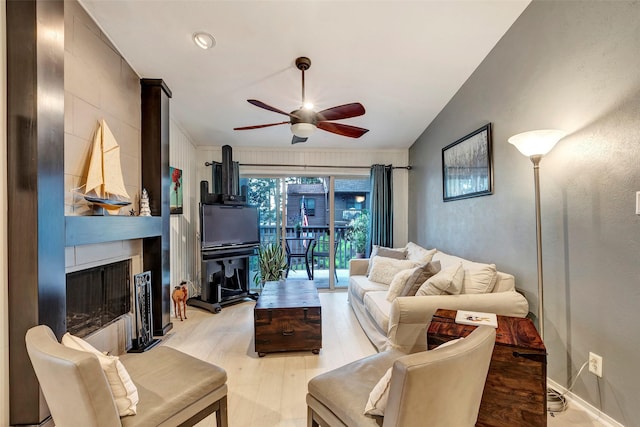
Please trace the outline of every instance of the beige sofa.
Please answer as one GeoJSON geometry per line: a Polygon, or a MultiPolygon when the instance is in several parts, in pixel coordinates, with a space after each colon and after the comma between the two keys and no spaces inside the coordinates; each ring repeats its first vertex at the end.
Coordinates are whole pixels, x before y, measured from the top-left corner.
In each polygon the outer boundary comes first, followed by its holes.
{"type": "MultiPolygon", "coordinates": [[[[367,336],[379,351],[397,349],[407,353],[426,350],[426,332],[436,309],[467,310],[494,313],[507,316],[524,317],[528,314],[528,302],[515,288],[515,281],[512,275],[498,271],[494,277],[495,283],[489,293],[463,293],[454,295],[400,296],[391,301],[387,301],[388,285],[371,281],[367,275],[370,259],[352,259],[350,263],[350,278],[348,292],[349,302],[358,320],[367,336]]],[[[439,262],[443,270],[461,263],[466,275],[471,276],[474,268],[479,268],[488,264],[480,264],[436,250],[431,262],[439,262]]]]}

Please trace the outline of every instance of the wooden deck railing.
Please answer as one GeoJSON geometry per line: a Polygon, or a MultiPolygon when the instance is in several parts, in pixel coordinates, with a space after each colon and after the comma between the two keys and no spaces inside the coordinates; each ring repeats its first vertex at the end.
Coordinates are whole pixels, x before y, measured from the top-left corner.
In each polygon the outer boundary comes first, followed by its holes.
{"type": "MultiPolygon", "coordinates": [[[[338,242],[336,257],[336,269],[348,269],[349,264],[349,260],[355,257],[356,253],[355,247],[353,243],[345,238],[348,226],[334,226],[335,237],[338,242]]],[[[329,252],[329,227],[316,227],[310,226],[308,227],[302,227],[301,234],[303,236],[315,238],[317,242],[316,251],[329,252]]],[[[260,226],[261,243],[276,242],[280,237],[280,228],[275,226],[260,226]]],[[[286,237],[296,237],[296,231],[294,227],[286,227],[286,237]]],[[[328,261],[327,265],[322,267],[329,268],[328,261]]]]}

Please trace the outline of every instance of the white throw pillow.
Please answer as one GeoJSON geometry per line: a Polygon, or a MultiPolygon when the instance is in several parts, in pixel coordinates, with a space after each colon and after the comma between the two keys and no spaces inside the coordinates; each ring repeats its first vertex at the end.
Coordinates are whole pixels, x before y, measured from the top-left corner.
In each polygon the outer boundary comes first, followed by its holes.
{"type": "Polygon", "coordinates": [[[123,364],[120,362],[118,357],[105,355],[86,341],[67,332],[62,339],[62,344],[69,348],[92,353],[97,356],[110,386],[120,416],[135,415],[137,406],[139,399],[137,388],[131,379],[123,364]]]}
{"type": "Polygon", "coordinates": [[[450,294],[455,295],[460,293],[462,289],[464,274],[464,270],[461,263],[451,266],[442,270],[430,278],[422,285],[420,287],[416,293],[417,296],[436,295],[450,294]]]}
{"type": "Polygon", "coordinates": [[[402,260],[378,256],[376,256],[371,260],[372,266],[369,276],[370,281],[388,285],[390,285],[395,275],[402,270],[404,270],[416,267],[418,264],[408,260],[402,260]]]}
{"type": "Polygon", "coordinates": [[[390,303],[399,296],[403,296],[403,293],[407,292],[422,275],[425,266],[418,266],[410,269],[402,270],[395,275],[391,283],[390,283],[386,298],[390,303]]]}
{"type": "Polygon", "coordinates": [[[390,383],[392,372],[392,367],[390,367],[376,385],[374,387],[370,394],[366,405],[364,415],[371,415],[384,416],[389,394],[390,383]]]}
{"type": "Polygon", "coordinates": [[[406,259],[423,264],[430,262],[437,251],[435,248],[428,250],[410,241],[405,248],[407,252],[406,259]]]}
{"type": "Polygon", "coordinates": [[[497,281],[497,272],[495,264],[486,264],[471,262],[466,262],[462,265],[465,271],[463,284],[462,293],[467,294],[473,294],[488,293],[492,291],[497,281]]]}
{"type": "Polygon", "coordinates": [[[392,248],[384,247],[374,244],[370,256],[370,260],[366,275],[368,276],[370,272],[372,265],[371,261],[375,256],[379,256],[397,259],[406,259],[406,248],[392,248]]]}

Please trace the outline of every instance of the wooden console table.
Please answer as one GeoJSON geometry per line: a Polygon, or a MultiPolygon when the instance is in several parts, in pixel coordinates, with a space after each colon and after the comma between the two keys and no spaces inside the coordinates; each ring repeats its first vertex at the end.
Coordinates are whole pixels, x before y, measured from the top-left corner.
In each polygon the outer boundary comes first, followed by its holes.
{"type": "MultiPolygon", "coordinates": [[[[535,427],[547,425],[546,395],[546,349],[533,324],[530,319],[502,316],[497,316],[498,322],[495,345],[484,390],[476,427],[514,427],[518,426],[535,427]]],[[[445,342],[468,335],[477,327],[455,324],[456,310],[440,310],[436,312],[428,329],[427,336],[428,348],[432,349],[445,342]]]]}

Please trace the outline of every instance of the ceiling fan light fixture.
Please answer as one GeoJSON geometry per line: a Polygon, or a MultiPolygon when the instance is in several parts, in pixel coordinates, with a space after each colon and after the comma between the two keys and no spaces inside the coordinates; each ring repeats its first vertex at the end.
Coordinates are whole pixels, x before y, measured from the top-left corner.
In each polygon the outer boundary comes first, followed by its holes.
{"type": "Polygon", "coordinates": [[[214,47],[216,43],[214,37],[210,34],[206,32],[202,31],[194,32],[192,37],[195,44],[202,49],[206,50],[214,47]]]}
{"type": "Polygon", "coordinates": [[[291,125],[291,130],[293,134],[301,138],[306,138],[313,134],[316,129],[316,126],[310,123],[296,123],[291,125]]]}
{"type": "Polygon", "coordinates": [[[310,102],[305,102],[303,106],[304,109],[307,110],[313,110],[314,106],[314,104],[310,102]]]}

